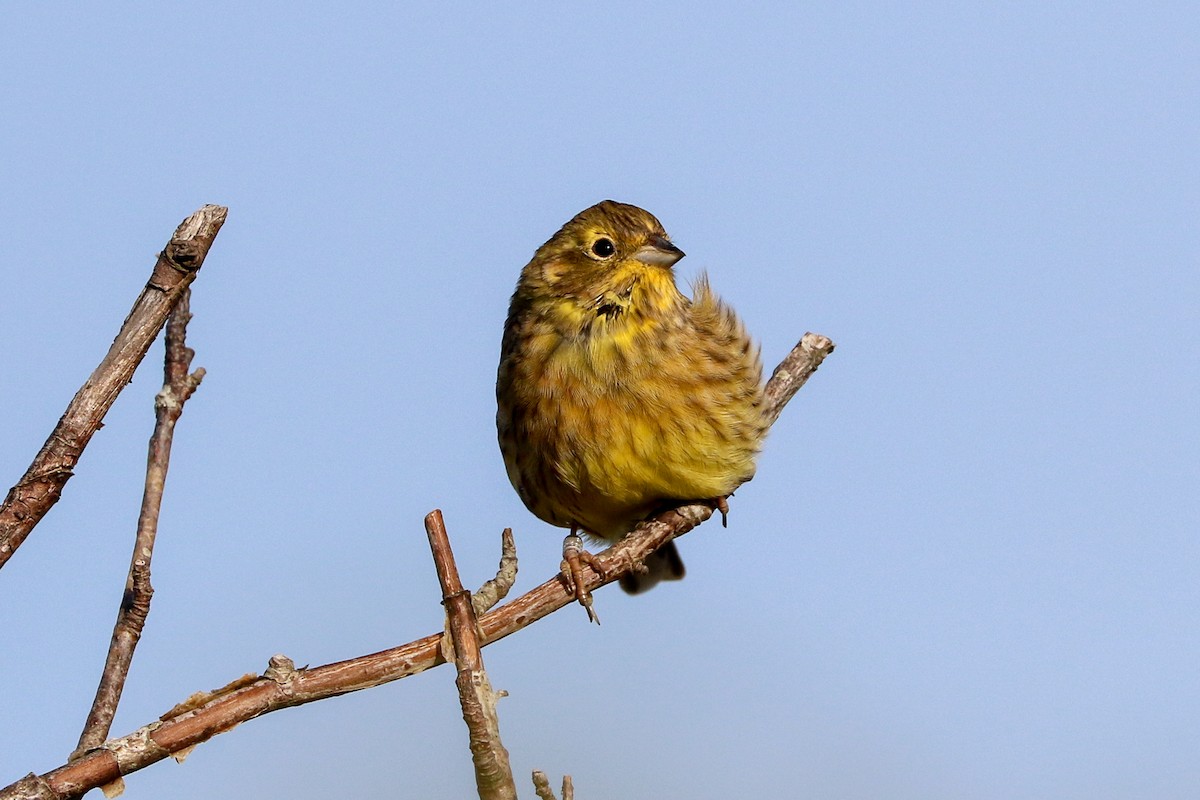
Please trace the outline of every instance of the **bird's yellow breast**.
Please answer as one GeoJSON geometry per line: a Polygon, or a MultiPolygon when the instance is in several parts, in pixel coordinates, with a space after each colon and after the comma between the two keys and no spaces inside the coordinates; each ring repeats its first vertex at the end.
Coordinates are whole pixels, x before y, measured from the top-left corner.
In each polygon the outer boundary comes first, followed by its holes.
{"type": "Polygon", "coordinates": [[[677,291],[668,272],[660,278],[637,281],[628,292],[616,291],[589,308],[561,302],[525,335],[516,361],[521,371],[513,418],[520,427],[521,450],[507,460],[511,477],[536,515],[562,526],[577,525],[608,540],[621,537],[635,522],[670,501],[723,497],[751,476],[761,436],[759,370],[748,341],[726,341],[697,326],[693,305],[677,291]]]}

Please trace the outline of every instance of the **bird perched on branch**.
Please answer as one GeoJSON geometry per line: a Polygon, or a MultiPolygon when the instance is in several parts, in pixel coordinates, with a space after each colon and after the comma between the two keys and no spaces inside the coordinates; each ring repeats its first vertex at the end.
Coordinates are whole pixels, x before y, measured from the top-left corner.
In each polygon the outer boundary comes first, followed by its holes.
{"type": "MultiPolygon", "coordinates": [[[[725,498],[755,474],[755,459],[765,434],[759,352],[733,311],[713,294],[704,275],[697,279],[690,299],[677,289],[672,266],[684,256],[653,215],[635,206],[606,200],[580,212],[539,248],[520,276],[505,325],[497,380],[498,438],[509,478],[529,510],[543,521],[608,542],[620,541],[642,518],[685,501],[710,501],[725,511],[725,498]]],[[[643,592],[662,580],[683,578],[684,566],[672,541],[647,558],[644,566],[621,577],[621,584],[629,593],[643,592]]],[[[581,585],[578,558],[565,547],[564,576],[592,612],[581,585]]]]}

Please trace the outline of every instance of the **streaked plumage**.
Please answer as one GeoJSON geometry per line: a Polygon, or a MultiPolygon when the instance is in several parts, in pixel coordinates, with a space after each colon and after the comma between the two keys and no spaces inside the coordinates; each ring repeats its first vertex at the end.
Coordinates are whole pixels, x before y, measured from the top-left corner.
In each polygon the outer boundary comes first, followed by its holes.
{"type": "MultiPolygon", "coordinates": [[[[714,295],[703,276],[695,284],[691,301],[676,288],[672,266],[684,254],[671,244],[657,218],[634,206],[606,200],[579,213],[540,248],[521,274],[505,326],[497,384],[499,441],[510,480],[531,512],[553,525],[578,528],[608,542],[617,541],[649,514],[680,501],[723,498],[752,477],[763,436],[761,369],[758,351],[732,310],[714,295]]],[[[672,543],[646,562],[650,572],[629,576],[621,582],[630,591],[642,591],[663,578],[682,577],[683,566],[672,543]]]]}

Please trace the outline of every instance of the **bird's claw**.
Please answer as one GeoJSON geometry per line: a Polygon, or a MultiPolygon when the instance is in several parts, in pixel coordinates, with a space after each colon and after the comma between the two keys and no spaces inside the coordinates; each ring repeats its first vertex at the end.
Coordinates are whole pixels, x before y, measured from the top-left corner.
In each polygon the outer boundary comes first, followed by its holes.
{"type": "Polygon", "coordinates": [[[722,523],[722,527],[727,528],[727,523],[729,510],[729,506],[726,497],[718,497],[713,500],[714,507],[721,515],[722,523]]]}
{"type": "Polygon", "coordinates": [[[585,609],[591,622],[599,623],[599,618],[593,607],[593,598],[585,587],[583,568],[585,564],[602,577],[606,577],[606,571],[599,559],[585,548],[581,537],[577,533],[573,532],[563,539],[563,561],[561,565],[561,575],[568,590],[585,609]]]}

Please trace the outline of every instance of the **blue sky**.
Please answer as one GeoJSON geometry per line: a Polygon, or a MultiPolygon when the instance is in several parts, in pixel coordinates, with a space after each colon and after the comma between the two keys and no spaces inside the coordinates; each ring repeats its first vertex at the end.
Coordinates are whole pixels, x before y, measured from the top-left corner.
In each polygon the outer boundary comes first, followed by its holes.
{"type": "MultiPolygon", "coordinates": [[[[729,530],[707,524],[680,541],[690,576],[643,597],[599,593],[600,629],[572,608],[484,651],[516,772],[573,773],[581,797],[1192,798],[1200,790],[1198,361],[1200,162],[1200,13],[1190,4],[606,4],[416,10],[298,4],[90,7],[50,3],[11,8],[0,31],[0,124],[2,481],[13,484],[112,338],[175,224],[205,202],[230,206],[229,218],[195,286],[190,341],[208,375],[179,425],[152,576],[157,594],[113,733],[129,733],[192,693],[262,669],[276,651],[313,665],[382,649],[439,629],[442,615],[421,517],[442,507],[466,583],[478,584],[494,571],[501,528],[515,528],[525,590],[556,571],[562,534],[530,516],[507,483],[494,439],[494,376],[502,324],[516,275],[537,246],[578,210],[608,196],[652,210],[689,256],[676,267],[683,283],[703,269],[761,342],[769,370],[807,329],[833,337],[839,348],[775,425],[754,480],[734,497],[729,530]]],[[[128,562],[162,357],[157,345],[92,442],[60,502],[0,575],[1,783],[58,766],[73,748],[94,690],[128,562]]],[[[183,766],[164,762],[130,777],[126,797],[471,796],[474,783],[450,670],[441,669],[377,689],[271,715],[200,746],[183,766]]]]}

